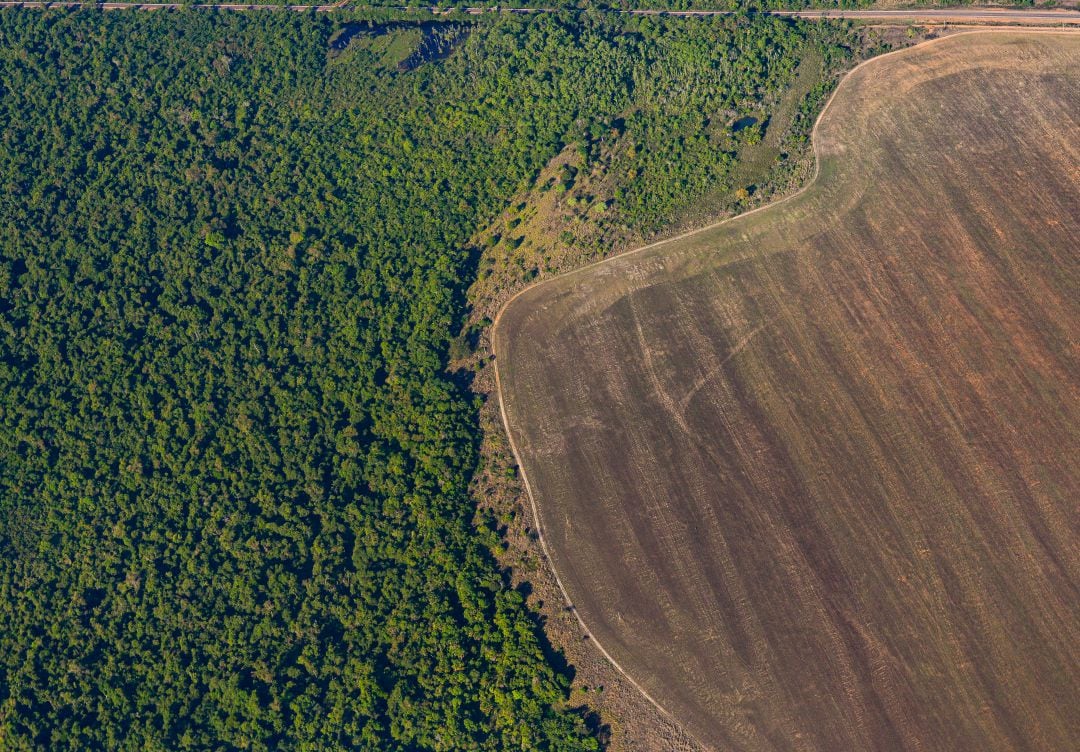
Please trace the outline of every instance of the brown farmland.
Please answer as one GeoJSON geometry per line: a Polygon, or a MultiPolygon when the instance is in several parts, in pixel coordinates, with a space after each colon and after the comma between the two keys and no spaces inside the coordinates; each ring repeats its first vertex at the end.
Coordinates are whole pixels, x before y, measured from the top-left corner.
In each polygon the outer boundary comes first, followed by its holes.
{"type": "Polygon", "coordinates": [[[634,682],[706,744],[724,750],[1080,750],[1080,35],[1003,32],[955,36],[871,61],[846,78],[814,131],[819,175],[806,191],[758,212],[559,277],[523,292],[503,310],[494,334],[504,418],[527,481],[552,566],[592,638],[634,682]]]}

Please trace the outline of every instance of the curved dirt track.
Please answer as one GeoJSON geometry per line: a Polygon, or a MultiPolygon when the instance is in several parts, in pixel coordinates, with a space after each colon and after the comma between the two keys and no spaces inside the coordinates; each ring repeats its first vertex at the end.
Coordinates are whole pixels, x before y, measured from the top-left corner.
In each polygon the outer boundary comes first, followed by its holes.
{"type": "Polygon", "coordinates": [[[497,373],[507,429],[528,483],[544,544],[568,599],[611,661],[705,742],[724,749],[1065,749],[1080,736],[1080,666],[1072,646],[1080,643],[1080,467],[1080,382],[1075,335],[1080,329],[1080,121],[1080,37],[1009,32],[960,35],[870,61],[845,79],[814,133],[820,175],[803,193],[753,214],[603,262],[531,288],[510,302],[496,323],[497,373]]]}

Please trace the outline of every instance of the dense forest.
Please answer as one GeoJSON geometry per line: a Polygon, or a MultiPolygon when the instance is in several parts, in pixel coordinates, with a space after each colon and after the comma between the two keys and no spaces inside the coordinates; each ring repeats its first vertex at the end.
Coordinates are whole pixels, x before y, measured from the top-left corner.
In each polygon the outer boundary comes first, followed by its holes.
{"type": "Polygon", "coordinates": [[[567,698],[568,678],[552,667],[538,623],[493,557],[499,537],[467,491],[477,464],[477,403],[461,379],[447,372],[448,349],[465,316],[464,293],[478,266],[469,240],[568,143],[589,150],[616,122],[642,145],[638,169],[626,169],[613,217],[654,228],[726,175],[732,158],[693,138],[701,107],[727,115],[788,84],[801,54],[847,55],[840,28],[745,16],[693,21],[568,16],[495,17],[431,34],[408,26],[352,34],[324,14],[0,12],[0,522],[0,747],[7,749],[156,749],[589,750],[599,743],[567,698]]]}

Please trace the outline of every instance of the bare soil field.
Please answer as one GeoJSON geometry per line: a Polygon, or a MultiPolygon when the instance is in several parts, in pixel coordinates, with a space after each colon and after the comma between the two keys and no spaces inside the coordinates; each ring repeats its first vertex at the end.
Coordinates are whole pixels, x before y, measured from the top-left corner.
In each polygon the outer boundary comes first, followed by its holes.
{"type": "Polygon", "coordinates": [[[543,542],[562,587],[596,644],[646,693],[707,746],[730,750],[1067,750],[1080,741],[1080,390],[1080,35],[1015,32],[957,35],[870,61],[845,78],[814,132],[819,175],[805,191],[762,210],[550,280],[513,298],[495,324],[494,343],[503,416],[535,506],[543,542]]]}

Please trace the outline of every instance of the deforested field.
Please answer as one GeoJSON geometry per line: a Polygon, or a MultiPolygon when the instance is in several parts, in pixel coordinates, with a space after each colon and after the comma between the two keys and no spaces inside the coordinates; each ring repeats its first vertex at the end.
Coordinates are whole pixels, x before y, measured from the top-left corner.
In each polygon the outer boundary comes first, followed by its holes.
{"type": "Polygon", "coordinates": [[[555,570],[590,634],[634,681],[702,741],[721,750],[1068,750],[1080,742],[1080,35],[1009,32],[960,35],[886,56],[857,68],[841,85],[814,132],[820,172],[807,190],[788,200],[702,232],[612,259],[532,288],[509,303],[494,334],[504,414],[555,570]]]}

